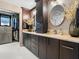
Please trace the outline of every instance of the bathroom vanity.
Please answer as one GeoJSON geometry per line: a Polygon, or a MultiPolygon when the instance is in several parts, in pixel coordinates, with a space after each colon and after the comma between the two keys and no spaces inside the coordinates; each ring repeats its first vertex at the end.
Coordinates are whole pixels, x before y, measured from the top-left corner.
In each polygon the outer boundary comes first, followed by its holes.
{"type": "Polygon", "coordinates": [[[33,32],[28,32],[27,30],[23,30],[23,42],[24,46],[30,50],[31,52],[37,56],[38,56],[39,59],[79,59],[79,38],[72,37],[69,35],[63,35],[48,33],[44,33],[44,34],[33,32]]]}
{"type": "Polygon", "coordinates": [[[23,29],[23,43],[26,48],[27,48],[40,59],[79,59],[79,37],[71,37],[69,34],[69,27],[72,20],[70,19],[66,19],[65,16],[65,10],[63,6],[64,5],[57,2],[60,0],[54,0],[52,3],[52,0],[36,0],[36,8],[37,12],[36,17],[36,31],[32,32],[28,32],[27,29],[23,29]],[[52,31],[49,31],[50,28],[52,31]]]}

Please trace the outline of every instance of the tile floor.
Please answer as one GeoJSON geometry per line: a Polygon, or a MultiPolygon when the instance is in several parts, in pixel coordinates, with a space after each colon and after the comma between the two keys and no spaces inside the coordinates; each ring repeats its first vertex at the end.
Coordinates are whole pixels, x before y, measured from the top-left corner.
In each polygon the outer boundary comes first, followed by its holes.
{"type": "Polygon", "coordinates": [[[13,42],[15,43],[12,43],[0,45],[0,59],[39,59],[27,49],[24,47],[20,47],[19,43],[17,42],[13,42]]]}

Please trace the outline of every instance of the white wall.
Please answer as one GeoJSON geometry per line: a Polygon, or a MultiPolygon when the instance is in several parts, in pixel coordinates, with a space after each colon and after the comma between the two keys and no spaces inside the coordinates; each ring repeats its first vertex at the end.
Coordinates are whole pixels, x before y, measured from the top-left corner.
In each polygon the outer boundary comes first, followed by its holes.
{"type": "MultiPolygon", "coordinates": [[[[64,34],[69,35],[69,27],[71,23],[73,20],[74,19],[69,19],[65,17],[65,18],[62,24],[60,25],[62,26],[54,26],[51,24],[50,17],[50,12],[49,14],[48,27],[49,32],[50,31],[53,31],[53,29],[57,31],[59,31],[63,33],[64,34]]],[[[73,5],[73,1],[76,1],[74,0],[57,0],[61,3],[64,3],[64,8],[69,8],[73,5]]],[[[67,12],[66,11],[66,13],[67,13],[67,12]]],[[[72,16],[72,18],[73,18],[73,17],[72,16]]],[[[59,33],[58,32],[58,34],[59,34],[59,33]]]]}
{"type": "Polygon", "coordinates": [[[15,12],[20,13],[20,7],[18,7],[9,3],[3,2],[5,1],[0,1],[0,8],[3,9],[10,10],[15,12]]]}
{"type": "Polygon", "coordinates": [[[0,9],[10,10],[14,12],[19,13],[19,15],[20,19],[19,17],[20,21],[19,24],[20,22],[19,27],[20,25],[19,29],[20,33],[19,36],[20,40],[19,38],[20,43],[22,43],[22,9],[19,7],[15,5],[12,5],[12,4],[1,1],[0,2],[0,9]]]}

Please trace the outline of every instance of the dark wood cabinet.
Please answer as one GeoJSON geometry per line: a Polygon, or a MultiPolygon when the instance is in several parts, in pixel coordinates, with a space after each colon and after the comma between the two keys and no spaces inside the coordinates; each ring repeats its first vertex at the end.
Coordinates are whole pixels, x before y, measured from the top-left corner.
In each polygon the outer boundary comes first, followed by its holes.
{"type": "Polygon", "coordinates": [[[48,38],[47,43],[47,59],[58,59],[59,57],[59,40],[55,39],[52,39],[48,38]]]}
{"type": "Polygon", "coordinates": [[[38,38],[39,42],[39,59],[46,59],[46,38],[44,37],[39,36],[38,38]]]}
{"type": "Polygon", "coordinates": [[[47,14],[47,5],[46,4],[47,3],[47,0],[46,0],[43,2],[43,0],[40,0],[36,2],[36,10],[37,12],[36,12],[36,32],[38,32],[38,33],[46,33],[48,29],[48,18],[47,18],[48,16],[47,16],[48,14],[47,14]],[[46,1],[46,2],[45,1],[46,1]],[[45,3],[44,3],[45,2],[45,3]],[[44,7],[43,7],[44,6],[44,7]]]}
{"type": "Polygon", "coordinates": [[[79,59],[79,50],[78,52],[79,48],[79,45],[76,43],[63,41],[60,41],[60,59],[79,59]]]}
{"type": "Polygon", "coordinates": [[[38,56],[38,36],[33,35],[25,33],[23,33],[23,42],[24,46],[30,50],[31,52],[37,56],[38,56]]]}
{"type": "Polygon", "coordinates": [[[27,46],[27,34],[25,33],[23,33],[23,44],[26,48],[27,46]]]}
{"type": "Polygon", "coordinates": [[[37,57],[38,55],[38,36],[34,35],[32,35],[31,38],[31,50],[37,57]]]}
{"type": "Polygon", "coordinates": [[[23,42],[24,46],[30,50],[31,48],[31,35],[29,34],[23,33],[23,42]]]}
{"type": "Polygon", "coordinates": [[[39,59],[79,59],[79,44],[77,43],[72,42],[64,41],[57,39],[44,37],[30,34],[24,33],[23,34],[23,42],[25,47],[29,49],[32,53],[39,57],[39,59]]]}
{"type": "Polygon", "coordinates": [[[43,19],[42,15],[43,17],[42,6],[42,0],[41,0],[37,2],[36,5],[36,12],[37,10],[36,17],[36,32],[40,32],[39,33],[43,32],[43,19]]]}

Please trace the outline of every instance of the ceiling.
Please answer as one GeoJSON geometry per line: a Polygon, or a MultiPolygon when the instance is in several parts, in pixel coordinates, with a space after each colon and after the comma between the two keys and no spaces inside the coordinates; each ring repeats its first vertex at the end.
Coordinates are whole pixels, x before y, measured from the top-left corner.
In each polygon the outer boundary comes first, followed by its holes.
{"type": "Polygon", "coordinates": [[[1,0],[15,5],[16,5],[20,7],[22,7],[30,9],[34,7],[36,5],[35,0],[1,0]]]}

